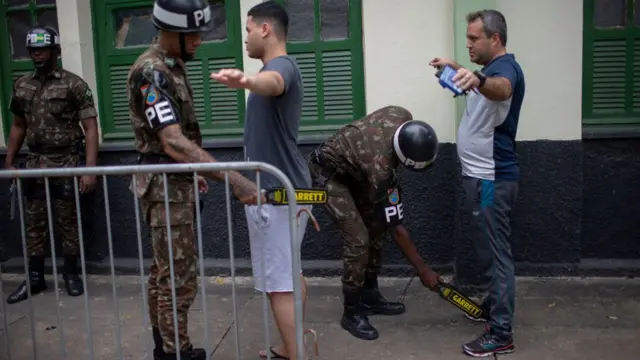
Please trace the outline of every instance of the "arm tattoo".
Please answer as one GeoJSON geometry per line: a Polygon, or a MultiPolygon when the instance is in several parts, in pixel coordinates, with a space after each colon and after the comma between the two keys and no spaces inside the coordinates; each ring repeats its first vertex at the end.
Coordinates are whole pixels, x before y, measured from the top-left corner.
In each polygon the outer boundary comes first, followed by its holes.
{"type": "MultiPolygon", "coordinates": [[[[160,135],[165,147],[170,149],[171,157],[180,162],[187,163],[195,163],[216,162],[216,159],[210,154],[184,136],[181,131],[179,125],[171,125],[161,130],[160,135]]],[[[230,184],[235,186],[246,180],[243,176],[235,171],[228,171],[230,184]]],[[[202,172],[201,175],[220,182],[225,182],[225,176],[223,172],[202,172]]]]}

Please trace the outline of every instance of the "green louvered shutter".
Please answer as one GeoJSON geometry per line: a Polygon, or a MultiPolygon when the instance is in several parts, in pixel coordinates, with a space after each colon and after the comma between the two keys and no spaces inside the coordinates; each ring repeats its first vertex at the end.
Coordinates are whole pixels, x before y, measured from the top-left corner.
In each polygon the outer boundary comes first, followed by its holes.
{"type": "Polygon", "coordinates": [[[352,60],[351,51],[337,51],[335,52],[326,52],[322,54],[323,79],[324,101],[323,106],[325,119],[329,120],[348,121],[354,118],[354,91],[354,86],[352,74],[352,69],[354,65],[352,60]]]}
{"type": "Polygon", "coordinates": [[[130,65],[111,65],[109,68],[109,85],[111,102],[112,116],[111,118],[113,129],[119,131],[130,131],[131,127],[131,123],[129,115],[127,91],[126,90],[126,84],[128,73],[130,69],[130,65]]]}
{"type": "MultiPolygon", "coordinates": [[[[636,38],[634,42],[633,51],[633,70],[632,81],[633,85],[632,106],[633,112],[640,114],[640,38],[636,38]]],[[[640,11],[640,5],[637,6],[638,11],[640,11]]]]}
{"type": "MultiPolygon", "coordinates": [[[[148,48],[151,39],[156,35],[155,28],[149,23],[154,0],[105,0],[92,2],[95,24],[105,24],[96,28],[96,60],[98,72],[100,115],[103,137],[107,140],[131,140],[133,136],[128,110],[128,104],[126,90],[126,79],[131,66],[138,56],[148,48]]],[[[199,48],[195,59],[186,64],[188,78],[193,90],[193,101],[203,136],[208,137],[231,136],[236,137],[242,133],[244,118],[244,91],[235,89],[229,89],[209,79],[210,73],[224,67],[242,68],[242,47],[239,4],[235,1],[210,0],[214,25],[211,32],[203,35],[203,43],[199,48]]]]}
{"type": "Polygon", "coordinates": [[[590,126],[640,125],[640,20],[636,20],[633,9],[640,9],[635,0],[585,0],[584,8],[583,71],[583,102],[582,106],[583,124],[590,126]]]}
{"type": "MultiPolygon", "coordinates": [[[[210,81],[210,92],[211,114],[210,118],[212,123],[215,127],[219,127],[236,126],[244,122],[243,115],[240,110],[244,108],[244,91],[231,89],[215,81],[210,81]]],[[[222,59],[212,59],[208,61],[208,67],[207,80],[210,73],[226,68],[240,67],[235,58],[224,58],[222,59]]]]}
{"type": "Polygon", "coordinates": [[[315,53],[305,53],[301,54],[294,54],[295,57],[301,72],[304,89],[304,95],[301,121],[313,121],[317,120],[319,115],[318,110],[318,100],[317,77],[315,53]]]}
{"type": "Polygon", "coordinates": [[[592,114],[597,115],[605,114],[618,115],[625,113],[626,93],[626,83],[628,74],[626,70],[627,54],[625,40],[595,40],[593,46],[592,94],[592,114]]]}
{"type": "Polygon", "coordinates": [[[280,0],[290,13],[289,40],[287,44],[288,53],[295,57],[302,74],[304,86],[304,96],[301,123],[301,132],[315,136],[320,131],[332,131],[345,124],[365,115],[363,50],[362,37],[361,0],[345,0],[331,3],[324,0],[303,1],[299,0],[280,0]],[[323,22],[321,16],[327,10],[326,16],[332,19],[323,22]]]}
{"type": "Polygon", "coordinates": [[[191,85],[193,93],[193,101],[195,108],[196,112],[196,116],[200,123],[204,123],[205,117],[205,106],[204,83],[202,67],[200,61],[188,63],[187,68],[188,79],[191,85]]]}

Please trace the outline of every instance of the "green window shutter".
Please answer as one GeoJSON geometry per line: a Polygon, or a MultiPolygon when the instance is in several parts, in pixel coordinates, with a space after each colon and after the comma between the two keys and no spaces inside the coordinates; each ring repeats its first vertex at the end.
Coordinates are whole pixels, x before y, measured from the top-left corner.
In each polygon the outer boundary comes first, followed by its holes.
{"type": "MultiPolygon", "coordinates": [[[[152,37],[156,35],[156,29],[152,26],[150,18],[153,0],[105,0],[92,2],[92,7],[95,32],[94,38],[99,87],[100,117],[104,140],[131,141],[133,137],[129,114],[126,90],[126,79],[131,66],[138,56],[148,48],[152,37]]],[[[203,137],[207,138],[224,137],[236,137],[241,134],[244,121],[244,91],[229,89],[209,79],[209,75],[212,71],[225,67],[233,67],[242,68],[242,42],[240,36],[240,14],[239,3],[235,1],[210,0],[213,20],[216,25],[212,32],[204,35],[203,43],[199,48],[195,59],[186,64],[187,75],[193,91],[193,101],[203,137]]]]}
{"type": "Polygon", "coordinates": [[[626,91],[626,79],[629,74],[626,73],[626,67],[627,57],[625,40],[595,40],[592,49],[593,54],[591,79],[592,83],[592,114],[597,115],[603,114],[618,115],[625,113],[626,91]]]}
{"type": "MultiPolygon", "coordinates": [[[[632,99],[633,97],[632,106],[632,112],[640,114],[640,36],[634,40],[633,53],[633,74],[632,76],[633,90],[632,99]]],[[[640,12],[640,5],[636,4],[636,11],[640,12]]],[[[640,15],[635,15],[639,18],[640,18],[640,15]]]]}
{"type": "Polygon", "coordinates": [[[583,53],[583,124],[589,126],[640,125],[640,24],[634,18],[634,11],[628,10],[637,8],[634,0],[584,0],[583,53]]]}
{"type": "Polygon", "coordinates": [[[303,53],[299,54],[294,54],[302,75],[302,79],[304,87],[304,97],[303,102],[301,122],[313,121],[317,120],[319,116],[318,101],[318,92],[317,83],[318,75],[316,69],[316,60],[315,53],[303,53]]]}
{"type": "MultiPolygon", "coordinates": [[[[220,127],[241,125],[244,122],[243,115],[239,110],[244,107],[244,91],[231,89],[216,81],[210,81],[211,115],[210,119],[213,127],[220,127]]],[[[236,68],[240,67],[234,58],[223,58],[221,59],[212,59],[208,61],[208,72],[206,78],[213,72],[216,72],[224,68],[236,68]]]]}
{"type": "Polygon", "coordinates": [[[129,108],[126,87],[126,83],[130,67],[127,65],[113,65],[109,67],[109,81],[108,83],[110,92],[112,115],[111,119],[113,128],[124,131],[131,129],[131,123],[129,115],[129,108]]]}
{"type": "Polygon", "coordinates": [[[337,2],[331,2],[324,0],[305,1],[301,0],[280,0],[289,13],[290,21],[287,49],[289,54],[295,57],[301,71],[304,85],[304,96],[301,123],[301,133],[315,134],[325,131],[330,133],[341,126],[365,115],[364,74],[362,32],[362,17],[361,0],[345,0],[337,2]],[[322,20],[323,10],[333,6],[332,12],[325,15],[332,20],[324,24],[322,20]],[[332,30],[329,25],[335,26],[332,30]]]}
{"type": "Polygon", "coordinates": [[[197,119],[198,119],[202,127],[205,122],[205,108],[204,81],[203,77],[204,75],[202,69],[201,62],[192,62],[187,65],[187,76],[192,88],[193,94],[193,101],[195,109],[197,119]]]}
{"type": "Polygon", "coordinates": [[[353,94],[354,86],[351,67],[353,66],[351,52],[349,51],[336,51],[322,54],[324,101],[323,107],[325,119],[330,120],[336,120],[340,121],[354,119],[354,101],[353,94]]]}

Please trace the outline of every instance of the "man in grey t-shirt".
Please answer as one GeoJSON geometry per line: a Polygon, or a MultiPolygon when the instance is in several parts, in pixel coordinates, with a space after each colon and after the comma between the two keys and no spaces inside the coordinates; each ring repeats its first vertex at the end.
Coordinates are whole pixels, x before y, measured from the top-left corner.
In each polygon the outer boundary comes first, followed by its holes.
{"type": "MultiPolygon", "coordinates": [[[[300,71],[294,58],[287,55],[286,42],[288,19],[286,11],[278,4],[272,1],[267,1],[258,4],[249,10],[246,29],[247,33],[246,47],[249,57],[262,60],[263,67],[257,75],[249,76],[237,69],[223,69],[210,77],[232,88],[250,89],[245,120],[245,160],[268,163],[280,169],[289,179],[295,188],[311,188],[310,174],[306,162],[297,146],[297,141],[303,98],[303,86],[300,71]]],[[[267,350],[274,357],[297,359],[294,318],[293,280],[289,216],[289,207],[264,204],[259,210],[257,206],[245,206],[250,239],[253,276],[256,290],[268,292],[274,314],[284,343],[261,352],[260,357],[267,357],[267,350]]],[[[260,179],[260,188],[282,187],[280,183],[274,176],[262,172],[260,179]]],[[[302,241],[308,218],[307,213],[302,213],[298,222],[298,244],[302,241]]],[[[306,301],[306,284],[302,276],[302,300],[306,301]]],[[[311,206],[298,204],[298,209],[306,208],[311,212],[311,206]]],[[[249,177],[255,180],[255,174],[249,177]]]]}
{"type": "MultiPolygon", "coordinates": [[[[284,92],[278,96],[261,95],[253,92],[249,95],[247,105],[244,142],[245,146],[245,160],[265,162],[275,166],[284,172],[296,188],[304,188],[312,186],[307,163],[297,145],[297,141],[302,104],[303,88],[301,73],[294,58],[288,55],[281,55],[266,62],[260,73],[273,72],[280,75],[284,92]]],[[[260,188],[280,187],[284,186],[274,177],[267,173],[261,173],[260,188]]],[[[250,179],[255,180],[255,173],[251,173],[250,179]]]]}

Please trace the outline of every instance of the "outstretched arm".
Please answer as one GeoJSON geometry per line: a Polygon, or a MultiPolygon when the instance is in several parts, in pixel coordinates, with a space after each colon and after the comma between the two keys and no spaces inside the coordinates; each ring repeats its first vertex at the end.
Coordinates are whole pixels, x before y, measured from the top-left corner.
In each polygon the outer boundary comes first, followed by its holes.
{"type": "MultiPolygon", "coordinates": [[[[175,97],[175,91],[166,75],[160,71],[145,69],[134,75],[134,99],[136,108],[141,118],[146,119],[147,123],[143,126],[148,127],[152,132],[156,132],[162,144],[164,152],[178,163],[201,163],[217,161],[213,156],[185,136],[182,131],[179,108],[176,104],[175,97]]],[[[258,192],[257,185],[236,171],[228,171],[230,183],[233,187],[237,197],[243,202],[254,203],[252,199],[258,192]]],[[[218,182],[225,182],[224,172],[200,172],[201,175],[212,179],[218,182]]]]}

